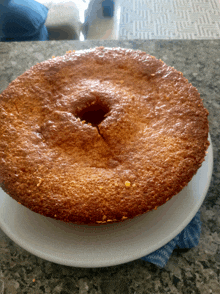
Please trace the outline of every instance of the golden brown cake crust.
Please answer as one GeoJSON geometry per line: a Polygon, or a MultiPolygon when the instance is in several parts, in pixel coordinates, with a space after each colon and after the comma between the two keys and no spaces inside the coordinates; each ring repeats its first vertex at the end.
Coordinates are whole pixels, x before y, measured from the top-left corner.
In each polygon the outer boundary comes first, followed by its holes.
{"type": "Polygon", "coordinates": [[[0,97],[0,181],[3,189],[18,202],[40,214],[68,222],[89,224],[121,221],[157,208],[179,192],[186,186],[203,162],[208,145],[208,112],[204,107],[196,88],[192,86],[182,74],[171,67],[144,52],[127,49],[100,47],[88,50],[71,52],[62,57],[57,57],[34,66],[10,84],[0,97]]]}

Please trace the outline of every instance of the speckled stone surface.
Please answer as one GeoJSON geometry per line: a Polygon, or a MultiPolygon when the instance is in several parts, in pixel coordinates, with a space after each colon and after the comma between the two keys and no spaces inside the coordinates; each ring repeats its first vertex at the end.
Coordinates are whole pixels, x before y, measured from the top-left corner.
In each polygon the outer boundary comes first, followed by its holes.
{"type": "Polygon", "coordinates": [[[206,41],[185,40],[181,41],[145,41],[88,41],[84,42],[74,41],[63,41],[19,43],[0,43],[0,92],[4,90],[12,80],[36,63],[49,58],[53,55],[62,55],[68,50],[90,48],[95,46],[122,47],[140,49],[161,59],[183,73],[188,79],[199,91],[206,107],[209,111],[210,132],[212,140],[214,155],[214,169],[211,184],[206,198],[201,208],[202,228],[201,238],[198,246],[188,251],[174,252],[164,269],[160,269],[149,263],[139,260],[126,264],[105,268],[88,269],[69,267],[55,264],[32,255],[14,243],[0,229],[0,294],[12,294],[16,293],[39,294],[43,293],[66,294],[72,293],[87,294],[111,294],[115,293],[122,294],[148,294],[175,293],[194,294],[220,293],[220,164],[220,121],[219,117],[220,109],[220,40],[206,41]]]}

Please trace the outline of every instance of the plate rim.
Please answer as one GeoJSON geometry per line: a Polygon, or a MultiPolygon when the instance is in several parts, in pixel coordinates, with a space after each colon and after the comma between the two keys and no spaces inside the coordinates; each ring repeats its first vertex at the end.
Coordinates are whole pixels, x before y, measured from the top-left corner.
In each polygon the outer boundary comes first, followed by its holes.
{"type": "Polygon", "coordinates": [[[178,227],[171,233],[165,238],[159,242],[155,247],[153,251],[149,252],[147,251],[147,247],[145,254],[142,250],[140,253],[130,257],[126,256],[126,259],[123,254],[122,258],[119,258],[116,263],[114,259],[112,262],[103,260],[93,264],[88,263],[90,262],[82,261],[81,263],[77,262],[73,263],[72,260],[68,260],[66,259],[62,260],[60,256],[55,256],[51,254],[46,253],[38,249],[35,249],[21,239],[5,224],[5,226],[0,217],[0,227],[5,234],[13,241],[18,245],[30,253],[43,259],[48,261],[62,265],[77,267],[86,268],[108,267],[126,263],[139,259],[157,250],[165,245],[178,235],[190,222],[196,214],[202,205],[209,189],[212,177],[213,171],[213,147],[211,138],[210,133],[208,138],[210,143],[208,148],[209,158],[209,167],[210,171],[207,178],[207,184],[205,188],[200,202],[196,205],[194,207],[187,218],[187,220],[184,224],[184,227],[180,226],[178,227]]]}

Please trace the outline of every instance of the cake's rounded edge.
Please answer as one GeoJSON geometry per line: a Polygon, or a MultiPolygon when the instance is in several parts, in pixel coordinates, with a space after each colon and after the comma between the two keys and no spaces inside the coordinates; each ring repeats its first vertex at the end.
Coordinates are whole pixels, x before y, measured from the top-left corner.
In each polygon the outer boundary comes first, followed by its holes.
{"type": "MultiPolygon", "coordinates": [[[[185,186],[187,185],[187,184],[191,179],[201,165],[199,162],[197,167],[195,167],[195,171],[191,173],[191,174],[182,186],[179,187],[179,189],[176,194],[185,186]]],[[[114,220],[109,219],[105,220],[106,219],[99,220],[101,219],[98,220],[94,217],[95,218],[91,219],[91,223],[94,223],[94,221],[100,223],[105,223],[109,222],[121,221],[123,217],[119,220],[113,219],[114,220]]],[[[19,202],[19,197],[16,196],[16,192],[15,194],[14,191],[6,188],[5,190],[15,199],[19,202]]],[[[40,211],[42,210],[35,208],[37,207],[31,207],[32,210],[38,213],[46,215],[45,211],[40,211]]],[[[208,145],[208,141],[207,141],[204,146],[203,149],[203,156],[200,157],[203,158],[204,161],[205,151],[207,150],[209,143],[208,145]]],[[[26,77],[25,76],[25,74],[28,74],[36,68],[34,67],[33,67],[28,71],[26,72],[22,78],[26,77]]],[[[49,212],[47,216],[52,217],[57,219],[58,216],[56,215],[51,214],[49,212]]],[[[70,216],[69,218],[65,218],[62,220],[67,221],[71,221],[71,220],[70,216]]],[[[85,221],[80,221],[79,219],[75,222],[78,223],[85,223],[85,221]]],[[[7,95],[7,88],[0,97],[2,97],[5,95],[5,91],[7,95]]],[[[40,65],[37,65],[37,67],[41,67],[43,63],[46,64],[47,64],[47,60],[40,65]]],[[[138,216],[137,211],[133,217],[131,214],[129,218],[135,217],[137,214],[138,216]]],[[[14,82],[12,82],[9,86],[10,89],[10,85],[14,86],[14,82]]],[[[56,62],[56,58],[54,58],[54,62],[56,62]]],[[[0,174],[1,177],[1,173],[5,173],[4,172],[3,170],[0,174]]],[[[57,59],[60,60],[61,60],[59,56],[57,59]]],[[[3,176],[2,177],[3,181],[5,180],[3,176]]],[[[89,221],[87,218],[87,223],[89,223],[89,221]]],[[[66,56],[68,56],[69,53],[68,52],[66,56]]],[[[124,216],[124,219],[128,217],[124,216]]],[[[155,208],[158,206],[156,205],[154,208],[155,208]]],[[[101,50],[103,49],[98,49],[101,50]]],[[[179,72],[178,73],[181,75],[179,72]]],[[[141,214],[143,213],[142,211],[141,214]]]]}

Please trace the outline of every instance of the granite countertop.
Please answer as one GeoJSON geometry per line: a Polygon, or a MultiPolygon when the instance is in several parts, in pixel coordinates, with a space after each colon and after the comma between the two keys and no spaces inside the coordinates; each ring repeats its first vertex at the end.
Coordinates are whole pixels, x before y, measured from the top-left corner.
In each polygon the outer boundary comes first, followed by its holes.
{"type": "Polygon", "coordinates": [[[201,40],[143,41],[134,40],[132,41],[87,41],[83,42],[75,41],[28,42],[20,43],[0,43],[0,92],[4,90],[13,79],[35,64],[49,58],[53,55],[62,55],[69,50],[89,48],[96,46],[123,47],[142,50],[159,58],[183,73],[188,79],[199,91],[206,107],[209,111],[210,132],[212,140],[214,155],[214,169],[210,187],[206,198],[201,208],[202,232],[199,245],[193,249],[173,253],[165,268],[161,269],[154,265],[140,260],[136,260],[126,264],[104,268],[78,268],[59,265],[42,259],[31,254],[17,245],[0,230],[0,294],[26,293],[30,294],[35,293],[39,294],[43,293],[66,294],[70,293],[111,294],[116,293],[120,294],[127,293],[131,294],[184,293],[194,294],[220,293],[220,218],[219,214],[220,204],[219,190],[220,184],[220,149],[219,145],[220,139],[220,121],[218,116],[220,109],[220,59],[219,54],[220,40],[201,40]]]}

